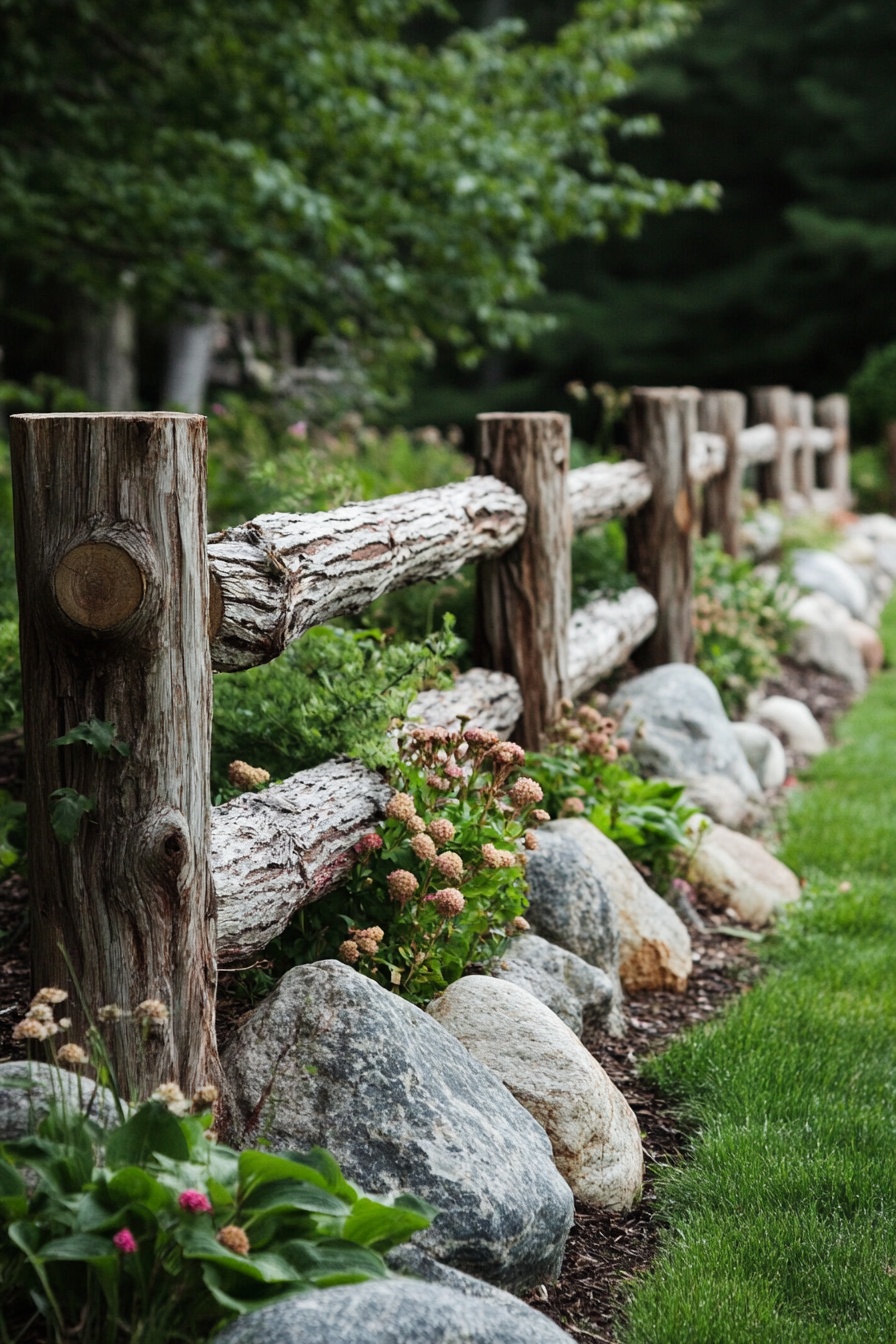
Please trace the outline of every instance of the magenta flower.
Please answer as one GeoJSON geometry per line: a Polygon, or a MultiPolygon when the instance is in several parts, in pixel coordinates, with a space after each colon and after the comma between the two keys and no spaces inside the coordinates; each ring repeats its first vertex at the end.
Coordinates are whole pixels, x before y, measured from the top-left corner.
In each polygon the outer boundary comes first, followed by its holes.
{"type": "Polygon", "coordinates": [[[226,417],[229,413],[226,406],[218,401],[212,404],[211,409],[213,414],[219,417],[226,417]]]}
{"type": "Polygon", "coordinates": [[[287,433],[293,436],[303,440],[307,438],[307,423],[301,420],[294,423],[287,428],[287,433]]]}
{"type": "Polygon", "coordinates": [[[127,1228],[123,1228],[112,1237],[114,1244],[118,1250],[124,1254],[130,1254],[135,1253],[138,1249],[137,1242],[131,1231],[127,1228]]]}
{"type": "Polygon", "coordinates": [[[191,1213],[207,1213],[212,1211],[212,1205],[206,1195],[196,1189],[188,1189],[179,1194],[178,1201],[181,1208],[191,1213]]]}

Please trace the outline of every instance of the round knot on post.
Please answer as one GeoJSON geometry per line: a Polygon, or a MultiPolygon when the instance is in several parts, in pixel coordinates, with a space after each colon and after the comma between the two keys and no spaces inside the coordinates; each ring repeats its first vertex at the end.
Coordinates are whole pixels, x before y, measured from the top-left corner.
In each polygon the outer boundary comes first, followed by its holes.
{"type": "Polygon", "coordinates": [[[85,542],[75,546],[65,554],[57,566],[53,579],[54,594],[59,608],[75,624],[90,630],[107,631],[119,626],[139,609],[146,593],[146,579],[144,573],[128,551],[121,546],[107,542],[85,542]]]}

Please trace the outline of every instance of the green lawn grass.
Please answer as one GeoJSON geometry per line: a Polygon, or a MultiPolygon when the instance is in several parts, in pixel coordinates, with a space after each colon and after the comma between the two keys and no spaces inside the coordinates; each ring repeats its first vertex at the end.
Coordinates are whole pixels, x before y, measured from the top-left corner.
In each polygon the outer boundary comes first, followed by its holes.
{"type": "MultiPolygon", "coordinates": [[[[896,671],[886,671],[840,725],[838,748],[818,761],[791,808],[782,858],[807,880],[806,898],[767,944],[767,975],[717,1022],[691,1032],[646,1067],[650,1076],[678,1102],[694,1132],[693,1148],[682,1165],[661,1177],[660,1209],[667,1222],[659,1259],[633,1292],[622,1337],[629,1344],[739,1344],[743,1341],[806,1344],[834,1341],[896,1341],[896,671]]],[[[890,659],[896,662],[896,604],[891,604],[882,628],[890,659]]]]}

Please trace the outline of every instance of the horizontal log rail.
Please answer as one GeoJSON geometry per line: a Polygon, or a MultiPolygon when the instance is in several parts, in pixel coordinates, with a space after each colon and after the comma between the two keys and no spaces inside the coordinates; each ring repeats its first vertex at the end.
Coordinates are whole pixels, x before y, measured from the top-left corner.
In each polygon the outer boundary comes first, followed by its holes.
{"type": "Polygon", "coordinates": [[[643,463],[628,460],[614,463],[598,462],[569,472],[569,489],[573,531],[579,532],[617,517],[625,516],[639,509],[650,497],[652,488],[647,470],[643,463]]]}
{"type": "Polygon", "coordinates": [[[617,668],[625,664],[634,651],[655,631],[658,611],[656,600],[643,589],[635,588],[624,593],[616,600],[597,598],[572,614],[569,630],[569,668],[570,694],[576,699],[617,668]]]}

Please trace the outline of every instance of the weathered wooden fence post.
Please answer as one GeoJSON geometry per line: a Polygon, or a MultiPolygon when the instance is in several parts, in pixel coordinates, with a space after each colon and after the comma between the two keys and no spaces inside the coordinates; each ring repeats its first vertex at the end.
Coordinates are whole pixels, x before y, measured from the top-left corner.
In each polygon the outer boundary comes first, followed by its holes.
{"type": "Polygon", "coordinates": [[[568,694],[568,629],[571,612],[571,514],[568,491],[570,423],[567,415],[552,413],[480,415],[476,469],[479,474],[490,474],[512,486],[527,504],[527,525],[521,539],[500,558],[478,564],[476,658],[483,666],[515,675],[523,696],[523,713],[515,735],[526,749],[538,749],[546,727],[556,718],[559,701],[568,694]]]}
{"type": "Polygon", "coordinates": [[[834,446],[825,456],[822,469],[824,486],[833,492],[836,506],[841,509],[849,509],[851,502],[850,477],[849,412],[849,398],[842,394],[831,394],[818,401],[816,411],[819,423],[833,432],[834,446]]]}
{"type": "Polygon", "coordinates": [[[694,388],[633,388],[629,419],[629,440],[632,457],[646,463],[652,485],[651,499],[627,521],[629,564],[642,586],[656,598],[659,609],[656,630],[638,651],[637,662],[644,668],[671,662],[693,662],[694,645],[692,619],[693,551],[692,546],[693,496],[689,470],[689,445],[697,427],[697,407],[701,394],[694,388]]]}
{"type": "Polygon", "coordinates": [[[703,492],[703,534],[717,533],[720,537],[723,548],[729,555],[736,557],[739,552],[740,538],[742,466],[739,454],[738,436],[745,426],[746,400],[741,392],[711,390],[703,392],[698,409],[699,429],[722,435],[726,441],[727,453],[725,467],[721,473],[707,482],[703,492]]]}
{"type": "Polygon", "coordinates": [[[794,488],[792,455],[787,432],[793,422],[792,392],[786,385],[755,388],[752,395],[753,423],[771,423],[778,433],[778,444],[775,460],[760,467],[760,493],[764,499],[779,500],[786,503],[794,488]]]}
{"type": "Polygon", "coordinates": [[[798,393],[793,395],[793,417],[800,434],[800,441],[796,459],[796,490],[805,497],[810,509],[813,505],[813,499],[815,487],[815,449],[812,438],[814,423],[814,400],[808,393],[798,393]]]}
{"type": "MultiPolygon", "coordinates": [[[[25,720],[32,956],[35,984],[72,986],[60,945],[71,962],[90,1011],[112,1003],[129,1013],[144,1000],[159,1000],[171,1015],[167,1024],[153,1024],[154,1011],[108,1024],[111,1053],[123,1088],[140,1095],[171,1079],[187,1090],[220,1079],[215,1039],[215,911],[208,859],[211,699],[205,518],[206,426],[201,415],[135,414],[19,415],[10,421],[25,720]],[[91,718],[110,723],[129,754],[102,753],[83,741],[58,747],[51,742],[91,718]],[[55,833],[50,814],[58,789],[90,801],[90,808],[68,843],[55,833]]],[[[70,1003],[76,1040],[85,1023],[75,994],[70,1003]]]]}

